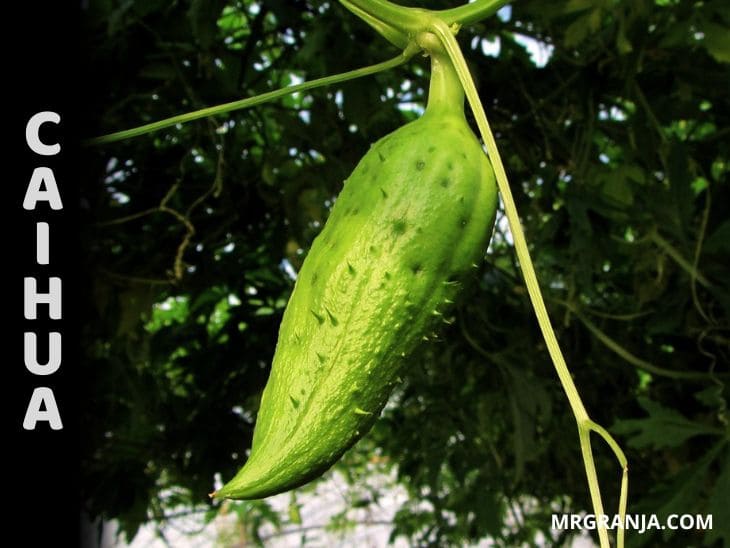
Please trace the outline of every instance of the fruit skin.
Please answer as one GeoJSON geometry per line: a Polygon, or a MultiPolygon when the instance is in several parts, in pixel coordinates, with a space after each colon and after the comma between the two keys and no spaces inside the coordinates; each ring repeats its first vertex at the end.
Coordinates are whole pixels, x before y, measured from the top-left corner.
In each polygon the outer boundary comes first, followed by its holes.
{"type": "Polygon", "coordinates": [[[242,470],[214,496],[241,499],[261,498],[295,488],[322,474],[369,430],[383,408],[413,348],[443,320],[442,312],[453,300],[461,280],[482,259],[492,231],[497,203],[497,192],[492,168],[462,113],[463,98],[457,109],[431,98],[426,114],[376,142],[348,178],[321,233],[316,237],[300,271],[282,321],[271,373],[262,397],[249,458],[242,470]]]}

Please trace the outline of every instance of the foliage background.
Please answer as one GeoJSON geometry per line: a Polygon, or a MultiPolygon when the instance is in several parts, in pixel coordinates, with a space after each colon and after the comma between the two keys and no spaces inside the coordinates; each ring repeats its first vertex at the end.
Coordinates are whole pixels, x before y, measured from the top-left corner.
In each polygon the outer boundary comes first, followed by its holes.
{"type": "MultiPolygon", "coordinates": [[[[630,512],[714,514],[714,530],[630,535],[631,545],[730,546],[728,412],[730,276],[728,211],[730,12],[726,1],[644,0],[520,0],[499,15],[459,33],[505,162],[558,337],[590,414],[613,431],[630,457],[630,512]],[[550,58],[537,64],[524,45],[524,36],[539,41],[550,58]]],[[[284,307],[293,283],[287,267],[297,270],[344,179],[373,141],[418,115],[428,84],[428,60],[418,58],[394,71],[84,152],[82,214],[87,297],[82,306],[85,393],[91,396],[82,416],[84,501],[90,515],[117,518],[130,538],[144,521],[160,521],[179,505],[216,514],[207,501],[216,473],[226,480],[243,464],[284,307]]],[[[490,536],[506,547],[532,542],[541,530],[559,546],[569,539],[549,530],[551,512],[575,512],[590,508],[573,418],[545,350],[502,224],[498,228],[487,258],[458,307],[457,322],[443,331],[439,342],[423,345],[377,427],[337,465],[351,481],[353,508],[376,504],[381,493],[361,489],[371,471],[394,469],[410,497],[395,517],[393,533],[415,544],[452,545],[490,536]]],[[[397,52],[334,1],[107,0],[89,3],[84,15],[84,52],[92,86],[86,90],[88,135],[109,132],[377,62],[397,52]]],[[[255,542],[262,523],[296,524],[296,512],[277,516],[263,503],[242,503],[234,507],[241,521],[241,541],[255,542]]],[[[609,509],[615,507],[620,470],[601,442],[596,461],[609,509]]],[[[425,7],[452,7],[455,3],[431,1],[425,7]]]]}

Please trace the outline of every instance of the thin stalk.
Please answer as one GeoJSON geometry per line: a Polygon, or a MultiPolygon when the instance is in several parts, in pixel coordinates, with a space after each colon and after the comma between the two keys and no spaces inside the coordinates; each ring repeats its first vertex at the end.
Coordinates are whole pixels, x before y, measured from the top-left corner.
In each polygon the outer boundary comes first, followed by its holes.
{"type": "Polygon", "coordinates": [[[705,205],[702,216],[693,259],[691,266],[692,270],[690,284],[692,297],[695,307],[704,320],[709,324],[713,323],[703,308],[699,300],[697,290],[697,276],[699,273],[699,262],[709,219],[709,215],[711,207],[711,188],[709,184],[706,190],[705,205]]]}
{"type": "Polygon", "coordinates": [[[85,145],[101,145],[115,142],[135,137],[176,125],[211,116],[251,107],[286,96],[292,93],[304,91],[323,86],[330,85],[373,74],[396,67],[402,64],[415,54],[415,46],[408,48],[397,56],[389,60],[343,73],[325,77],[280,89],[252,97],[198,110],[129,129],[90,139],[84,142],[85,145]]]}
{"type": "MultiPolygon", "coordinates": [[[[581,447],[594,513],[598,516],[604,515],[597,474],[591,448],[590,432],[594,431],[602,437],[613,451],[623,470],[621,487],[622,497],[619,503],[619,511],[625,513],[626,497],[628,490],[627,461],[623,452],[609,433],[590,420],[566,364],[559,346],[545,306],[514,202],[507,179],[506,173],[484,111],[462,53],[448,25],[443,21],[437,19],[432,22],[430,31],[437,35],[453,62],[470,105],[474,113],[480,133],[484,141],[493,166],[512,234],[515,248],[533,307],[550,355],[577,422],[581,447]]],[[[605,527],[599,526],[598,530],[601,548],[609,547],[608,535],[605,527]]],[[[619,546],[623,546],[623,532],[619,531],[619,546]]],[[[624,513],[619,515],[623,523],[624,513]]]]}
{"type": "Polygon", "coordinates": [[[656,230],[652,230],[649,235],[649,240],[653,242],[672,258],[679,266],[689,274],[693,282],[695,280],[708,289],[712,285],[706,277],[697,269],[696,265],[684,258],[680,251],[675,248],[666,240],[661,236],[660,236],[656,230]]]}
{"type": "Polygon", "coordinates": [[[407,35],[414,34],[422,28],[428,17],[429,11],[417,8],[411,8],[394,4],[386,0],[347,0],[342,4],[350,10],[354,5],[359,11],[358,16],[362,17],[361,13],[365,13],[371,17],[389,26],[394,27],[407,35]]]}
{"type": "Polygon", "coordinates": [[[367,23],[390,42],[400,49],[405,49],[410,39],[408,34],[399,29],[388,22],[382,21],[356,5],[347,0],[340,0],[340,3],[347,9],[367,23]]]}
{"type": "Polygon", "coordinates": [[[621,358],[635,367],[646,371],[652,374],[669,378],[678,379],[706,379],[711,376],[709,373],[697,371],[676,371],[670,370],[656,366],[634,355],[611,338],[580,312],[576,309],[567,303],[563,303],[591,333],[602,343],[609,349],[621,358]]]}
{"type": "Polygon", "coordinates": [[[450,9],[435,12],[439,18],[449,25],[456,23],[462,26],[480,21],[492,15],[509,2],[509,0],[476,0],[474,2],[450,9]]]}

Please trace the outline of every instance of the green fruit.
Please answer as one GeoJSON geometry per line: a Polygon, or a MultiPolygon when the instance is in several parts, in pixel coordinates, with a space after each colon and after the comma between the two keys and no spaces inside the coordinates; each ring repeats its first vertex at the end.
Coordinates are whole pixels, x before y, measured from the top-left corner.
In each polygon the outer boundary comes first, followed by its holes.
{"type": "Polygon", "coordinates": [[[369,430],[383,408],[413,349],[443,321],[443,310],[453,300],[464,275],[483,258],[493,226],[497,202],[493,169],[463,115],[463,95],[450,63],[434,61],[429,106],[422,117],[374,143],[347,180],[320,235],[316,238],[303,264],[282,321],[271,373],[262,397],[249,458],[242,470],[214,496],[244,499],[261,498],[300,486],[323,473],[369,430]]]}

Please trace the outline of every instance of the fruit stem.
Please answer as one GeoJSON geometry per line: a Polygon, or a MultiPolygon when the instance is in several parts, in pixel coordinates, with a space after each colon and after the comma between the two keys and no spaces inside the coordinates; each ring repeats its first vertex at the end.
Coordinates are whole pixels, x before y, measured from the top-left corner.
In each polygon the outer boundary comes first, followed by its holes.
{"type": "Polygon", "coordinates": [[[452,61],[444,49],[440,46],[440,42],[436,36],[430,33],[422,33],[417,40],[418,44],[428,52],[431,58],[431,75],[426,114],[463,116],[464,110],[464,91],[452,61]]]}

